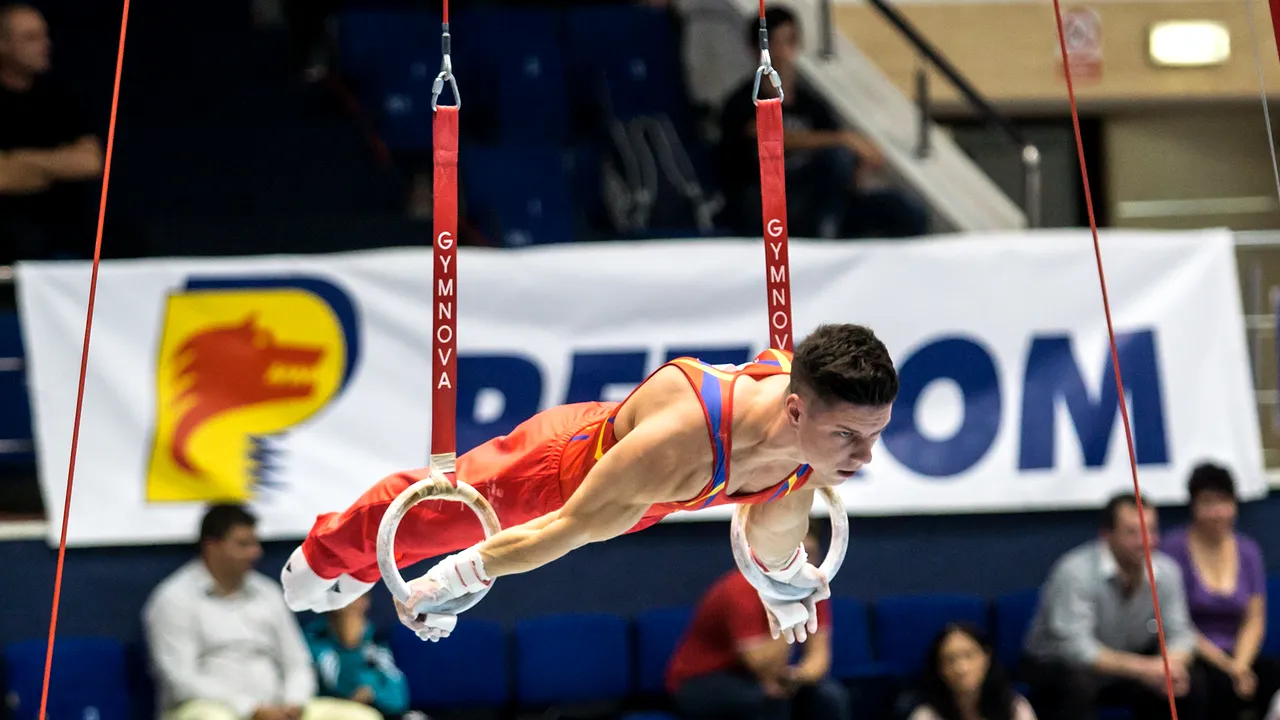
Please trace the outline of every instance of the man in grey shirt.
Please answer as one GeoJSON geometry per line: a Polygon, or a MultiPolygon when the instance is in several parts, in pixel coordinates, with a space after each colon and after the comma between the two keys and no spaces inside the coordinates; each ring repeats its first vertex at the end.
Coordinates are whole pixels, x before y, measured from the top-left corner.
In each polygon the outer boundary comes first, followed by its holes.
{"type": "MultiPolygon", "coordinates": [[[[1041,591],[1039,607],[1026,638],[1023,674],[1033,690],[1031,694],[1041,720],[1094,720],[1097,705],[1130,707],[1136,720],[1166,719],[1170,717],[1166,680],[1146,566],[1141,521],[1133,493],[1114,497],[1103,511],[1100,537],[1070,551],[1057,561],[1041,591]]],[[[1195,629],[1190,620],[1180,569],[1169,556],[1156,550],[1157,519],[1155,509],[1145,505],[1145,521],[1153,550],[1152,561],[1179,720],[1204,720],[1204,682],[1192,664],[1196,642],[1195,629]]]]}

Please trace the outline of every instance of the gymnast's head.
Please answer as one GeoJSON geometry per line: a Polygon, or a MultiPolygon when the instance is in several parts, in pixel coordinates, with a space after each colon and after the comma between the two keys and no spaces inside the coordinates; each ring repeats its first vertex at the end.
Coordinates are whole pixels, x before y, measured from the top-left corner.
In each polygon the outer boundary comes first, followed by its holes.
{"type": "Polygon", "coordinates": [[[899,386],[898,374],[886,347],[868,327],[852,324],[827,324],[814,329],[795,349],[786,404],[788,422],[797,433],[805,461],[813,467],[816,476],[812,482],[846,480],[871,459],[871,449],[888,423],[899,386]]]}

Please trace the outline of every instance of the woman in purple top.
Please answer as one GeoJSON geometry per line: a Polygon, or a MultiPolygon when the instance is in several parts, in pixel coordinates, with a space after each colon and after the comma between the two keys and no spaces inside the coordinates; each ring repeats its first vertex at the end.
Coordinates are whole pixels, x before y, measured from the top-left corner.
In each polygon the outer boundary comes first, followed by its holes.
{"type": "Polygon", "coordinates": [[[1187,527],[1162,537],[1160,548],[1177,562],[1182,572],[1191,617],[1199,632],[1198,654],[1209,681],[1209,718],[1216,720],[1235,720],[1244,709],[1253,708],[1261,718],[1271,697],[1280,686],[1280,668],[1270,660],[1258,658],[1265,632],[1266,578],[1262,553],[1254,540],[1235,531],[1237,504],[1234,482],[1228,470],[1216,465],[1204,464],[1194,469],[1188,483],[1191,521],[1187,527]]]}

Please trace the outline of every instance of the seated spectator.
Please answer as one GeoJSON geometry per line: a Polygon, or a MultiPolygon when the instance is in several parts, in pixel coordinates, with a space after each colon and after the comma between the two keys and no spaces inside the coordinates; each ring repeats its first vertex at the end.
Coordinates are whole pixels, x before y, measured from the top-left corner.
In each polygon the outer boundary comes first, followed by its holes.
{"type": "Polygon", "coordinates": [[[993,661],[993,648],[977,628],[964,624],[948,625],[934,640],[928,653],[920,685],[921,704],[911,714],[909,720],[1036,720],[1036,716],[1027,700],[1013,690],[1002,667],[993,661]]]}
{"type": "MultiPolygon", "coordinates": [[[[792,647],[782,638],[773,639],[767,617],[757,591],[736,568],[722,576],[703,597],[686,632],[673,655],[667,670],[667,686],[681,715],[686,719],[723,718],[742,720],[791,717],[800,720],[848,720],[851,705],[845,687],[828,677],[831,655],[831,621],[829,600],[817,603],[819,628],[799,649],[799,662],[791,663],[792,647]]],[[[818,557],[818,541],[812,533],[804,541],[810,558],[818,557]]]]}
{"type": "MultiPolygon", "coordinates": [[[[1092,720],[1099,705],[1129,707],[1136,720],[1170,717],[1164,666],[1160,653],[1155,615],[1146,568],[1143,534],[1135,497],[1131,494],[1116,497],[1107,504],[1102,517],[1101,537],[1069,552],[1056,562],[1041,592],[1041,600],[1026,640],[1023,673],[1031,688],[1031,700],[1044,720],[1092,720]]],[[[1150,505],[1144,507],[1174,693],[1179,720],[1204,720],[1204,674],[1192,664],[1197,636],[1190,620],[1179,566],[1167,555],[1156,550],[1156,511],[1150,505]]]]}
{"type": "Polygon", "coordinates": [[[305,82],[312,83],[323,79],[328,73],[334,51],[328,26],[334,22],[334,16],[341,6],[340,0],[282,0],[282,10],[290,32],[290,47],[294,66],[305,82]]]}
{"type": "Polygon", "coordinates": [[[385,716],[396,717],[403,715],[409,708],[409,692],[406,678],[396,665],[389,648],[375,639],[375,629],[366,617],[371,600],[367,593],[347,606],[312,621],[306,628],[306,636],[318,670],[320,695],[342,698],[372,706],[385,716]]]}
{"type": "Polygon", "coordinates": [[[1198,655],[1207,679],[1208,713],[1215,720],[1235,720],[1245,709],[1252,709],[1254,717],[1264,717],[1271,696],[1280,690],[1280,669],[1274,660],[1258,657],[1266,630],[1266,572],[1262,553],[1256,541],[1236,531],[1237,503],[1234,480],[1225,468],[1207,463],[1194,469],[1188,483],[1191,521],[1188,527],[1168,534],[1161,546],[1180,566],[1191,618],[1198,631],[1198,655]]]}
{"type": "Polygon", "coordinates": [[[208,509],[200,528],[200,555],[183,566],[159,584],[144,606],[143,621],[163,718],[173,720],[382,720],[371,707],[345,700],[315,697],[316,679],[310,655],[296,620],[285,604],[279,584],[252,569],[261,555],[254,516],[238,505],[221,505],[208,509]]]}
{"type": "MultiPolygon", "coordinates": [[[[797,62],[801,47],[801,29],[794,13],[777,5],[766,11],[771,61],[782,82],[788,222],[791,236],[825,238],[921,236],[927,232],[927,216],[922,206],[896,190],[859,189],[860,174],[881,169],[886,163],[879,149],[864,136],[842,128],[830,106],[799,77],[797,62]]],[[[756,114],[752,96],[754,74],[725,98],[720,120],[721,139],[720,154],[721,175],[725,186],[727,222],[737,232],[759,236],[763,225],[756,139],[756,114]]],[[[748,42],[758,55],[758,17],[748,23],[748,42]]],[[[777,97],[770,81],[761,82],[759,98],[777,97]]]]}
{"type": "Polygon", "coordinates": [[[103,170],[103,150],[92,125],[68,95],[49,78],[51,45],[47,25],[41,13],[27,4],[0,4],[0,263],[65,255],[86,256],[93,246],[96,220],[98,182],[103,170]]]}

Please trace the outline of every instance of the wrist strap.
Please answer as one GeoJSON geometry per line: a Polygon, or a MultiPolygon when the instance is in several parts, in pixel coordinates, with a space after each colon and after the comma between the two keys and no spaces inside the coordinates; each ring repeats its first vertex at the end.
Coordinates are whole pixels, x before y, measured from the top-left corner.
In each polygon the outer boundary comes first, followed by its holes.
{"type": "Polygon", "coordinates": [[[772,569],[760,560],[752,550],[751,556],[754,561],[768,577],[783,582],[788,582],[797,575],[807,562],[807,553],[801,544],[793,554],[780,568],[772,569]]]}
{"type": "Polygon", "coordinates": [[[451,585],[465,593],[473,593],[487,588],[493,580],[485,573],[481,555],[475,547],[471,547],[456,554],[446,574],[445,580],[451,585]]]}

